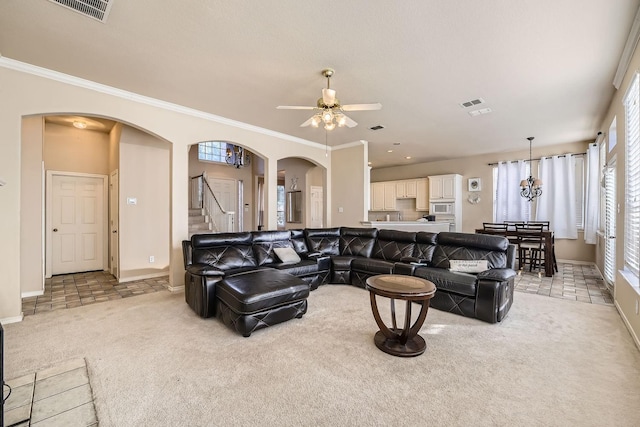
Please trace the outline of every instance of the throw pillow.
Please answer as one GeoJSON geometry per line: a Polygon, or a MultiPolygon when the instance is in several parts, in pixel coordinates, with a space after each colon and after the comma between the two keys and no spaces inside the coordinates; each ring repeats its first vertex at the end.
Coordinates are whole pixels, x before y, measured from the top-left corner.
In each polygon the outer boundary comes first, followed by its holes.
{"type": "Polygon", "coordinates": [[[479,273],[488,270],[488,260],[449,260],[450,266],[450,271],[456,272],[475,273],[479,273]]]}
{"type": "Polygon", "coordinates": [[[284,248],[274,248],[273,250],[276,255],[282,263],[288,264],[292,264],[297,263],[301,261],[301,259],[294,249],[289,247],[284,248]]]}

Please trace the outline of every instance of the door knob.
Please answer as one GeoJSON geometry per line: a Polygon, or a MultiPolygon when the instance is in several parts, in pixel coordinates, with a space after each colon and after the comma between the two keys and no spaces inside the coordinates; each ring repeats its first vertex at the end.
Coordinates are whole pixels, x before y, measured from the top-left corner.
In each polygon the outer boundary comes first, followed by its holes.
{"type": "Polygon", "coordinates": [[[117,230],[113,230],[112,233],[116,234],[117,232],[117,230]]]}
{"type": "Polygon", "coordinates": [[[53,232],[57,232],[58,230],[59,229],[55,228],[54,227],[53,232]]]}

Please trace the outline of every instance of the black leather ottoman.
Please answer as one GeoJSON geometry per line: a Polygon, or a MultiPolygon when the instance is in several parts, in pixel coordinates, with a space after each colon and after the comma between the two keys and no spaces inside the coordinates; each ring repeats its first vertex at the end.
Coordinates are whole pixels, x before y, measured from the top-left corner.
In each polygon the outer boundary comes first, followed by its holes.
{"type": "Polygon", "coordinates": [[[300,318],[307,312],[307,298],[310,291],[309,284],[297,277],[285,272],[268,268],[241,273],[225,278],[217,284],[216,294],[217,302],[217,317],[221,319],[223,323],[240,333],[245,337],[249,337],[253,331],[295,318],[300,318]]]}

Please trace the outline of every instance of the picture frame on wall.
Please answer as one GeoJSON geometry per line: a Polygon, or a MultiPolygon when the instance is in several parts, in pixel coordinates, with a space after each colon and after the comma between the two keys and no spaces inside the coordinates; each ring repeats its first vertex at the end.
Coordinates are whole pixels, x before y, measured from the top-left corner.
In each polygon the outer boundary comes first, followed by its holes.
{"type": "Polygon", "coordinates": [[[468,181],[468,191],[473,192],[481,191],[481,179],[479,178],[469,178],[468,181]]]}

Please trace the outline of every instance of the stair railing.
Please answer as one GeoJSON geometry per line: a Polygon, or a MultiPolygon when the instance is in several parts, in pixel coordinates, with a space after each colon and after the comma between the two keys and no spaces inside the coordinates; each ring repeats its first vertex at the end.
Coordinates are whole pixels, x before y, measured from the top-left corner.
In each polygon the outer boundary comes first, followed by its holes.
{"type": "Polygon", "coordinates": [[[230,232],[234,231],[235,211],[228,211],[223,208],[211,187],[207,179],[206,172],[199,176],[192,178],[192,183],[191,187],[192,195],[192,206],[197,202],[196,208],[202,208],[207,219],[210,225],[210,229],[216,232],[230,232]]]}

